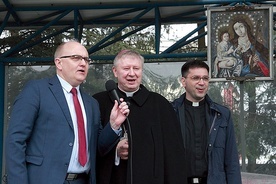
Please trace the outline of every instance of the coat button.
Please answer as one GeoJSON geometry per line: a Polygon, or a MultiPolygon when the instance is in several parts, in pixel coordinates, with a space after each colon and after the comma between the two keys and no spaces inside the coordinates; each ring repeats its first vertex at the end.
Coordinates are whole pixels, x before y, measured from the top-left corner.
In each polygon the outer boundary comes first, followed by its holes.
{"type": "Polygon", "coordinates": [[[69,143],[69,146],[72,147],[73,145],[73,143],[69,143]]]}
{"type": "Polygon", "coordinates": [[[214,128],[214,131],[216,131],[216,128],[214,128]]]}

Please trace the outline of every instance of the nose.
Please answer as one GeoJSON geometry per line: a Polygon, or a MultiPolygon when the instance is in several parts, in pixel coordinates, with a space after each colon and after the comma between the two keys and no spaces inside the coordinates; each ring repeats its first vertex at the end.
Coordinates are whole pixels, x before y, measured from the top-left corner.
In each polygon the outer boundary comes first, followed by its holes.
{"type": "Polygon", "coordinates": [[[134,75],[134,70],[135,69],[131,68],[129,70],[129,75],[134,75]]]}
{"type": "Polygon", "coordinates": [[[203,78],[200,78],[199,82],[197,83],[204,84],[205,84],[205,82],[203,78]]]}

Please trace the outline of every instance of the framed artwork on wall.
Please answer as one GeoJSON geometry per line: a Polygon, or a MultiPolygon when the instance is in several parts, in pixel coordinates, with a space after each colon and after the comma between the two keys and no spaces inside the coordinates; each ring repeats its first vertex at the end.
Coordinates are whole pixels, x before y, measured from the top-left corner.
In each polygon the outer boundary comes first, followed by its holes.
{"type": "Polygon", "coordinates": [[[221,81],[238,78],[253,78],[256,80],[273,80],[273,69],[272,65],[273,61],[273,42],[272,38],[273,24],[272,26],[273,12],[273,5],[267,5],[265,6],[245,6],[209,7],[207,11],[208,44],[208,61],[210,68],[210,79],[213,81],[221,81]]]}

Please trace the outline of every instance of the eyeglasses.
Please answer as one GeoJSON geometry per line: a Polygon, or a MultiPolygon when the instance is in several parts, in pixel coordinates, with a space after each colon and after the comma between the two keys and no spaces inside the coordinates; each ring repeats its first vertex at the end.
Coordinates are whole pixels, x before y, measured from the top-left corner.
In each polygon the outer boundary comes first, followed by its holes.
{"type": "Polygon", "coordinates": [[[80,55],[71,55],[67,56],[62,56],[58,58],[69,58],[74,61],[78,62],[82,60],[82,59],[87,63],[89,64],[93,62],[92,61],[89,57],[84,57],[80,55]]]}
{"type": "MultiPolygon", "coordinates": [[[[209,77],[207,76],[202,76],[204,77],[198,76],[192,76],[190,77],[189,77],[192,81],[196,82],[200,82],[202,80],[205,82],[209,82],[209,77]]],[[[188,77],[184,77],[187,78],[188,78],[188,77]]]]}

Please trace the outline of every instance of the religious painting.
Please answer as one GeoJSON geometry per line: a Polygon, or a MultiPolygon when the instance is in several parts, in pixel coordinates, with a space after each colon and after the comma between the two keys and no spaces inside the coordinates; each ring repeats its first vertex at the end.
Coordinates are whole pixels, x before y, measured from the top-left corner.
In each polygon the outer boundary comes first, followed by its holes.
{"type": "Polygon", "coordinates": [[[272,65],[273,61],[273,49],[272,30],[273,6],[267,5],[265,6],[246,6],[224,7],[209,7],[207,11],[208,16],[208,61],[210,68],[210,79],[213,81],[223,81],[227,80],[245,78],[257,80],[273,80],[273,69],[272,65]]]}

